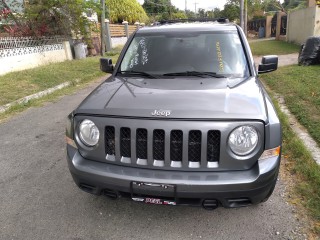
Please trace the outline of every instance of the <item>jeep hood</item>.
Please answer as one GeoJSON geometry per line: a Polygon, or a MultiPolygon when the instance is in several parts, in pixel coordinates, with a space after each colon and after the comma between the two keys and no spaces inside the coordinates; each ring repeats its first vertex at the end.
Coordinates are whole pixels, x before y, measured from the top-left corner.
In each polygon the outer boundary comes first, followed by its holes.
{"type": "Polygon", "coordinates": [[[258,81],[254,78],[250,78],[235,85],[236,80],[232,80],[224,78],[195,78],[157,79],[128,78],[116,78],[110,77],[107,81],[103,83],[86,98],[75,111],[75,114],[98,115],[104,115],[130,117],[149,118],[153,116],[150,114],[156,110],[167,110],[171,111],[170,116],[165,118],[182,119],[225,119],[267,120],[263,90],[258,81]]]}

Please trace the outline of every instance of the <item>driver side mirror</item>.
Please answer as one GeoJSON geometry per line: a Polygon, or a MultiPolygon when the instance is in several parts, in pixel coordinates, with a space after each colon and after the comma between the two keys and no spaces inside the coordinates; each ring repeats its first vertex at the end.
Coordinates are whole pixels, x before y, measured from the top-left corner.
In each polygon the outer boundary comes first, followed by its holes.
{"type": "Polygon", "coordinates": [[[262,59],[261,65],[260,63],[259,65],[258,72],[259,74],[272,72],[273,71],[277,70],[278,66],[278,56],[274,55],[270,55],[268,56],[264,56],[262,59]]]}
{"type": "Polygon", "coordinates": [[[112,59],[108,58],[100,58],[100,70],[106,73],[110,73],[112,74],[114,70],[114,65],[112,63],[112,59]]]}

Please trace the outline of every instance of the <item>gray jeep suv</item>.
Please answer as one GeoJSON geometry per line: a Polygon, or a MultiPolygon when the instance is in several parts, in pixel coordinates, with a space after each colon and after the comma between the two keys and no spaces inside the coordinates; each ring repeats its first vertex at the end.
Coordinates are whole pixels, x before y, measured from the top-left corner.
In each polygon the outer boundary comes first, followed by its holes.
{"type": "Polygon", "coordinates": [[[277,69],[278,61],[277,56],[264,56],[257,71],[246,38],[240,27],[220,19],[216,21],[203,22],[164,23],[156,26],[139,29],[128,40],[115,67],[110,59],[101,59],[101,70],[112,74],[85,99],[68,117],[67,136],[67,156],[69,168],[75,183],[84,191],[113,198],[126,197],[139,202],[170,205],[189,205],[202,206],[207,209],[213,209],[219,206],[228,207],[241,207],[266,201],[272,193],[276,183],[279,170],[281,151],[281,126],[271,100],[258,78],[258,73],[266,73],[277,69]]]}

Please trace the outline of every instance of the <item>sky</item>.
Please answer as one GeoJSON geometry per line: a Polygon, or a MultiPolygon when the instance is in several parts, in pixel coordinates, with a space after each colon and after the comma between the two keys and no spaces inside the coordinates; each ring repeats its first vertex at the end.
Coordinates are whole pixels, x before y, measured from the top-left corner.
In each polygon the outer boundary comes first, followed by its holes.
{"type": "MultiPolygon", "coordinates": [[[[215,8],[216,7],[220,8],[222,10],[227,0],[187,0],[187,8],[192,11],[195,11],[195,3],[197,3],[196,8],[197,6],[197,12],[199,8],[202,8],[207,10],[211,10],[215,8]]],[[[185,0],[171,0],[172,4],[178,8],[182,10],[185,10],[185,0]]],[[[143,4],[144,0],[139,0],[137,1],[141,3],[139,4],[143,4]]]]}

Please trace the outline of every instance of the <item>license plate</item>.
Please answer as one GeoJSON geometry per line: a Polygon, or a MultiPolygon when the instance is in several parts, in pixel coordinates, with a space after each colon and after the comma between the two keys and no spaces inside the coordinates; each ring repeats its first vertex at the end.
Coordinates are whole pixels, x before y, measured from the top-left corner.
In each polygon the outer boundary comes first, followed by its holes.
{"type": "Polygon", "coordinates": [[[132,197],[132,200],[138,202],[142,202],[147,204],[164,205],[171,205],[175,206],[176,204],[176,202],[175,201],[167,200],[156,198],[152,198],[136,197],[132,197]]]}
{"type": "Polygon", "coordinates": [[[175,186],[173,185],[161,184],[155,183],[133,182],[132,181],[131,188],[131,197],[133,201],[147,203],[145,204],[166,205],[176,205],[176,201],[168,199],[175,199],[175,186]],[[152,195],[158,195],[162,197],[154,196],[152,195]]]}

